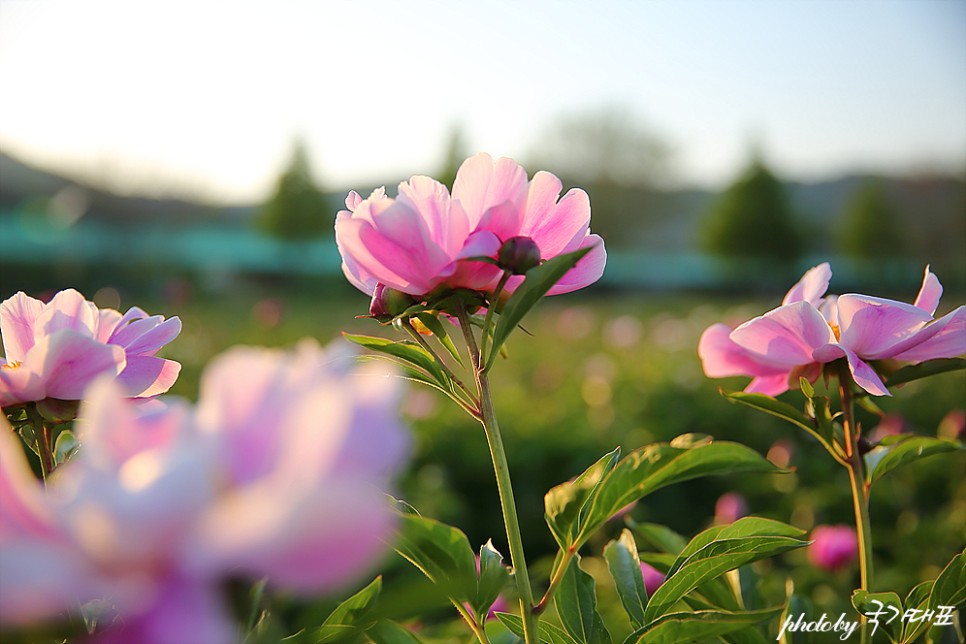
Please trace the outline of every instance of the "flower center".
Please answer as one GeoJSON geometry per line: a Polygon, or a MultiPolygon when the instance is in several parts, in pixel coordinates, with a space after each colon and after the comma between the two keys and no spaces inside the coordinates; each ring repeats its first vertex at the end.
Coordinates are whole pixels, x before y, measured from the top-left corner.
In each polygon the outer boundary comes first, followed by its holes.
{"type": "Polygon", "coordinates": [[[22,366],[22,361],[13,361],[13,362],[0,365],[0,368],[5,369],[13,369],[18,368],[22,366]]]}
{"type": "Polygon", "coordinates": [[[829,325],[832,330],[835,337],[836,341],[840,341],[841,340],[840,335],[840,330],[839,326],[831,323],[829,323],[829,325]]]}

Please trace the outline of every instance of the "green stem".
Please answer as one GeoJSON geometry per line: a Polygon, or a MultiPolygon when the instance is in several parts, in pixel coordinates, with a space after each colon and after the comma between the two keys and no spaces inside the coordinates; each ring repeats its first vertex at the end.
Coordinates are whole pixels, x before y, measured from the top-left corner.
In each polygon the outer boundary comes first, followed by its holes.
{"type": "Polygon", "coordinates": [[[569,550],[561,550],[562,554],[559,565],[556,566],[549,585],[544,595],[533,610],[539,615],[545,609],[563,578],[570,563],[577,550],[567,549],[569,550]]]}
{"type": "Polygon", "coordinates": [[[41,467],[41,472],[45,485],[47,479],[54,469],[54,461],[51,446],[50,434],[49,429],[42,416],[33,403],[26,406],[26,413],[32,427],[35,444],[41,467]]]}
{"type": "Polygon", "coordinates": [[[505,452],[492,400],[488,379],[483,370],[482,358],[474,337],[467,312],[461,305],[458,312],[460,322],[470,355],[480,399],[482,416],[481,421],[484,429],[494,468],[503,513],[515,582],[520,599],[525,643],[530,644],[538,644],[537,628],[538,616],[534,613],[533,599],[516,509],[505,452]]]}
{"type": "Polygon", "coordinates": [[[473,395],[460,378],[457,377],[441,357],[417,330],[413,328],[411,324],[405,323],[404,325],[409,335],[432,356],[436,362],[444,372],[457,386],[459,390],[463,392],[467,399],[460,398],[455,400],[474,417],[479,418],[479,414],[478,410],[479,404],[473,395]]]}
{"type": "MultiPolygon", "coordinates": [[[[843,362],[839,369],[840,396],[843,415],[843,424],[847,461],[846,466],[849,476],[855,519],[859,554],[860,576],[860,589],[871,593],[873,574],[871,528],[869,508],[869,487],[866,483],[863,460],[859,448],[860,429],[855,422],[853,400],[851,388],[851,377],[847,364],[843,362]]],[[[866,620],[863,616],[862,643],[869,642],[866,620]]]]}
{"type": "Polygon", "coordinates": [[[508,281],[511,276],[511,272],[505,271],[504,272],[488,303],[487,310],[484,320],[483,331],[481,337],[481,347],[480,352],[486,362],[484,372],[489,371],[490,361],[487,356],[487,347],[491,329],[492,317],[500,296],[508,281]]]}
{"type": "Polygon", "coordinates": [[[458,602],[452,601],[457,610],[469,626],[481,644],[491,644],[489,639],[485,632],[484,626],[478,622],[469,610],[468,610],[458,602]]]}

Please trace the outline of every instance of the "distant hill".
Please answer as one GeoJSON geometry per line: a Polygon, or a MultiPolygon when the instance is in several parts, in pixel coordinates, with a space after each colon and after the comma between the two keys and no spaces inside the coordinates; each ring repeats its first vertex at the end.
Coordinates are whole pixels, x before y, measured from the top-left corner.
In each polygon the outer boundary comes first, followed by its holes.
{"type": "MultiPolygon", "coordinates": [[[[140,225],[149,220],[152,225],[247,222],[257,210],[257,205],[215,207],[180,199],[117,195],[27,164],[0,153],[0,210],[13,210],[66,195],[76,209],[80,203],[85,217],[118,225],[140,225]]],[[[603,235],[611,248],[632,251],[659,251],[663,253],[697,253],[698,232],[717,193],[705,190],[670,191],[610,184],[582,185],[591,194],[594,231],[603,235]]],[[[913,178],[881,178],[888,198],[903,223],[907,254],[949,261],[966,257],[966,185],[962,178],[934,176],[913,178]]],[[[820,182],[786,182],[786,188],[801,230],[808,236],[810,253],[834,254],[839,219],[854,191],[869,177],[857,174],[820,182]]],[[[340,205],[346,191],[329,193],[329,203],[340,205]]]]}

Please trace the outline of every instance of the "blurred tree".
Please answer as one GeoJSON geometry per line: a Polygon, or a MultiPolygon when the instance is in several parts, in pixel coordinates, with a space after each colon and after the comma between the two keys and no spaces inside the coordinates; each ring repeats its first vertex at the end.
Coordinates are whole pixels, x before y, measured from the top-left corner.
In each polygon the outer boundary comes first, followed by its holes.
{"type": "Polygon", "coordinates": [[[455,125],[450,129],[446,143],[442,165],[440,169],[436,175],[439,181],[445,185],[451,190],[455,181],[457,172],[461,164],[469,155],[467,148],[465,133],[460,125],[455,125]]]}
{"type": "Polygon", "coordinates": [[[333,233],[333,212],[328,206],[326,197],[318,188],[313,178],[305,146],[302,142],[296,142],[289,165],[278,178],[274,193],[257,214],[255,221],[256,227],[263,232],[272,236],[287,240],[301,240],[333,233]]]}
{"type": "Polygon", "coordinates": [[[544,168],[570,180],[585,184],[651,187],[665,183],[669,177],[669,147],[648,129],[632,111],[620,106],[605,106],[588,111],[563,116],[553,123],[540,135],[539,142],[530,154],[532,167],[544,168]]]}
{"type": "Polygon", "coordinates": [[[795,227],[792,213],[783,185],[766,166],[758,154],[738,180],[726,189],[711,208],[701,232],[701,241],[703,249],[713,254],[730,258],[743,258],[793,260],[802,253],[802,241],[795,227]]]}
{"type": "Polygon", "coordinates": [[[897,213],[890,204],[881,181],[869,179],[855,191],[846,205],[842,216],[838,239],[840,251],[848,256],[860,259],[870,259],[887,255],[907,255],[906,237],[901,232],[897,213]]]}

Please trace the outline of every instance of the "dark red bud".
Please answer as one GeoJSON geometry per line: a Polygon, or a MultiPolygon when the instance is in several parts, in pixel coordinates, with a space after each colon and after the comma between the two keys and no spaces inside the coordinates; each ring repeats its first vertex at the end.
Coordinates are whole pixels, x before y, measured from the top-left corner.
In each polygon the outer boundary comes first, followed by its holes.
{"type": "Polygon", "coordinates": [[[506,240],[499,250],[497,258],[500,267],[516,275],[522,275],[540,264],[540,250],[536,243],[530,237],[518,236],[506,240]]]}

